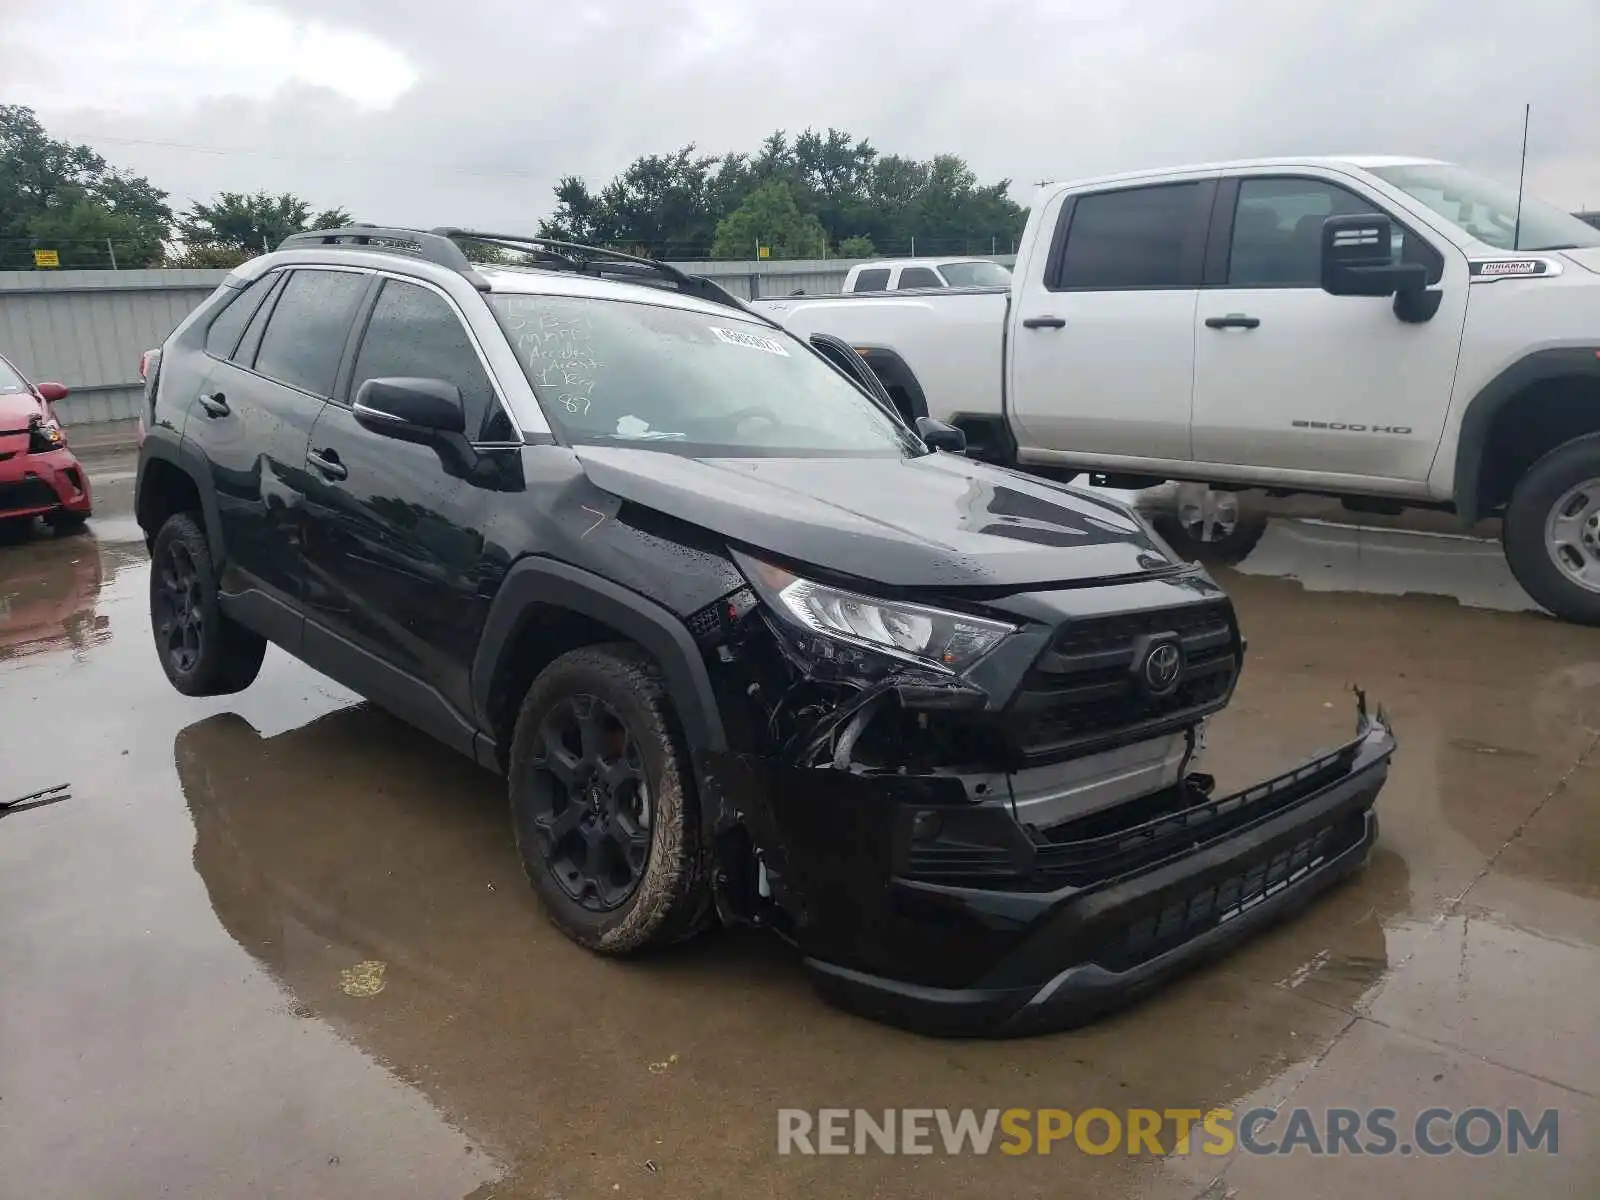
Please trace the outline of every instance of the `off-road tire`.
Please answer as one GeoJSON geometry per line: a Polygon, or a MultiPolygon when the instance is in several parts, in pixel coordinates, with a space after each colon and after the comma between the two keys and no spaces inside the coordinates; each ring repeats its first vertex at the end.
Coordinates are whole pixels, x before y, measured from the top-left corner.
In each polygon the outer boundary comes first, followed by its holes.
{"type": "Polygon", "coordinates": [[[527,875],[549,919],[576,943],[604,955],[622,957],[661,948],[690,938],[713,922],[712,866],[694,788],[690,762],[659,668],[639,649],[625,642],[580,648],[560,656],[537,677],[524,698],[515,723],[509,759],[509,793],[516,844],[527,875]],[[553,876],[532,823],[531,791],[539,728],[552,708],[572,695],[592,695],[611,707],[639,744],[651,797],[651,840],[644,872],[632,894],[618,907],[604,913],[587,909],[571,898],[553,876]]]}
{"type": "Polygon", "coordinates": [[[1578,624],[1600,625],[1600,592],[1589,591],[1567,577],[1554,562],[1546,545],[1546,524],[1553,506],[1573,487],[1600,476],[1600,433],[1593,433],[1562,444],[1535,462],[1517,482],[1502,521],[1502,541],[1506,559],[1517,581],[1537,603],[1561,619],[1578,624]]]}
{"type": "Polygon", "coordinates": [[[150,600],[152,635],[160,663],[172,686],[183,695],[198,697],[234,694],[247,688],[257,677],[266,651],[266,640],[231,619],[220,610],[216,574],[205,534],[193,513],[181,512],[169,517],[157,534],[153,545],[150,578],[150,600]],[[180,669],[163,646],[156,620],[162,563],[176,543],[186,551],[197,573],[201,627],[198,652],[189,670],[180,669]]]}

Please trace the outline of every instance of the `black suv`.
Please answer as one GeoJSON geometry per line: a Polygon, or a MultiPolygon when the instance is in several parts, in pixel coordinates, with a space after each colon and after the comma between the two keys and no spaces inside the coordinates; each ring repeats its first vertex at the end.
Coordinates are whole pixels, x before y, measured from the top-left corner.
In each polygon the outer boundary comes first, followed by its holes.
{"type": "Polygon", "coordinates": [[[711,283],[658,263],[585,247],[492,234],[357,227],[294,237],[237,270],[149,359],[136,511],[152,550],[151,617],[160,662],[174,687],[191,696],[233,693],[254,680],[268,640],[507,778],[516,844],[546,911],[578,943],[619,956],[676,942],[717,921],[765,924],[795,942],[823,993],[860,1011],[935,1033],[1013,1033],[1072,1024],[1260,925],[1365,860],[1394,741],[1363,703],[1354,740],[1242,793],[1218,799],[1194,765],[1205,718],[1228,703],[1244,649],[1229,601],[1201,569],[1177,559],[1139,516],[1117,502],[963,458],[958,431],[926,421],[908,428],[861,359],[843,343],[799,341],[711,283]]]}

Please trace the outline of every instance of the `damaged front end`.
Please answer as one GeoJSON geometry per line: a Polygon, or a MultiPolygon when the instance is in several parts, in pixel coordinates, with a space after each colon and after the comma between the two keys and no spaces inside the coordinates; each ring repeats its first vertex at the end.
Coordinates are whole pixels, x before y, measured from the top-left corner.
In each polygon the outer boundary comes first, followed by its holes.
{"type": "Polygon", "coordinates": [[[1228,703],[1242,663],[1243,644],[1226,597],[1199,572],[1086,589],[1045,590],[945,609],[913,599],[875,600],[741,557],[750,585],[690,621],[711,664],[730,749],[700,755],[701,797],[718,851],[718,900],[725,917],[770,924],[797,943],[821,992],[850,1009],[910,1028],[943,1035],[1005,1035],[1071,1027],[1255,929],[1361,863],[1376,836],[1375,801],[1395,745],[1386,723],[1359,695],[1356,738],[1247,790],[1217,799],[1210,778],[1192,769],[1205,720],[1228,703]]]}

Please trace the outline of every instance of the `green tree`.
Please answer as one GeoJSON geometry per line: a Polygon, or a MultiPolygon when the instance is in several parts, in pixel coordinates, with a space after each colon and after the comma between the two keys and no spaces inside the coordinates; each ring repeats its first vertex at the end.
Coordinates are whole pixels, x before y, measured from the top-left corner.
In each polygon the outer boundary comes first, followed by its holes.
{"type": "Polygon", "coordinates": [[[1021,228],[1023,211],[1006,196],[1009,180],[982,187],[964,160],[944,154],[926,162],[882,153],[868,141],[832,127],[826,131],[806,130],[792,139],[781,129],[768,136],[754,154],[701,155],[692,144],[671,154],[643,156],[598,192],[577,176],[565,176],[556,187],[556,211],[539,227],[542,236],[634,250],[669,258],[700,258],[713,251],[721,227],[761,189],[775,183],[785,188],[802,215],[816,219],[830,247],[861,236],[877,246],[903,253],[917,237],[919,249],[987,250],[991,243],[1009,246],[1021,228]]]}
{"type": "Polygon", "coordinates": [[[185,245],[169,249],[161,264],[165,267],[179,269],[232,269],[255,256],[250,251],[235,247],[212,245],[185,245]]]}
{"type": "Polygon", "coordinates": [[[775,180],[759,187],[749,195],[741,206],[718,224],[712,250],[713,257],[720,259],[755,258],[758,246],[768,247],[773,258],[816,258],[825,255],[828,243],[826,231],[815,215],[802,211],[789,184],[775,180]]]}
{"type": "Polygon", "coordinates": [[[108,237],[114,246],[119,267],[146,266],[159,263],[173,217],[164,193],[144,178],[116,171],[91,147],[51,139],[31,109],[17,105],[0,105],[0,267],[31,266],[33,249],[56,249],[63,267],[109,267],[108,237]]]}
{"type": "Polygon", "coordinates": [[[347,211],[336,208],[313,214],[309,203],[289,193],[273,195],[260,191],[253,194],[222,192],[210,205],[196,201],[178,220],[178,234],[187,245],[225,247],[257,254],[274,248],[287,236],[308,230],[336,228],[350,224],[352,219],[347,211]]]}
{"type": "Polygon", "coordinates": [[[871,258],[877,254],[872,240],[867,237],[858,235],[843,239],[838,245],[838,255],[843,258],[871,258]]]}

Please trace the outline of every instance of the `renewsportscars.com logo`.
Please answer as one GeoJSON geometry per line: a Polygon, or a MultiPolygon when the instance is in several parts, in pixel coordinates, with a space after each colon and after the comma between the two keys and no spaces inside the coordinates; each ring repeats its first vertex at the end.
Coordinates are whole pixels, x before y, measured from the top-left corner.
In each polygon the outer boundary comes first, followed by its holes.
{"type": "Polygon", "coordinates": [[[1427,1108],[1404,1120],[1395,1108],[1251,1109],[1237,1115],[1232,1109],[1087,1109],[1076,1114],[1064,1109],[844,1109],[778,1109],[777,1148],[779,1155],[962,1154],[1047,1155],[1058,1149],[1092,1155],[1187,1155],[1195,1151],[1221,1157],[1239,1151],[1254,1155],[1355,1156],[1559,1153],[1559,1111],[1549,1108],[1535,1116],[1521,1109],[1476,1106],[1463,1109],[1427,1108]]]}

